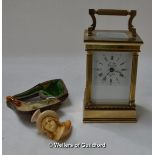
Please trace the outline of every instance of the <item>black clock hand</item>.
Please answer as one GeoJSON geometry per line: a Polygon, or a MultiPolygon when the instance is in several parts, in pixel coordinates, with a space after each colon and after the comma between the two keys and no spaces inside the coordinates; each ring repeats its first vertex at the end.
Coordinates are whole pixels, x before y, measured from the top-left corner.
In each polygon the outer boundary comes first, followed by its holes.
{"type": "Polygon", "coordinates": [[[106,80],[106,78],[110,72],[109,72],[104,76],[103,80],[107,81],[106,80]]]}
{"type": "Polygon", "coordinates": [[[119,73],[121,77],[125,77],[124,76],[120,71],[115,70],[114,72],[119,73]]]}
{"type": "Polygon", "coordinates": [[[121,74],[122,74],[120,71],[116,70],[113,71],[121,74]]]}

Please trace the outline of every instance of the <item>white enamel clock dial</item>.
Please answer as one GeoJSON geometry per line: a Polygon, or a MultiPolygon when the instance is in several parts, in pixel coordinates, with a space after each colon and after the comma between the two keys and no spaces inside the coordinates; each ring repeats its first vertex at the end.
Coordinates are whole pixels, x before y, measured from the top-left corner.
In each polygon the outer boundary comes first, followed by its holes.
{"type": "Polygon", "coordinates": [[[102,103],[109,104],[123,104],[127,104],[129,100],[130,86],[131,78],[132,58],[132,54],[128,52],[111,52],[97,51],[99,52],[94,52],[93,56],[93,60],[92,79],[92,101],[95,103],[104,104],[102,103]]]}

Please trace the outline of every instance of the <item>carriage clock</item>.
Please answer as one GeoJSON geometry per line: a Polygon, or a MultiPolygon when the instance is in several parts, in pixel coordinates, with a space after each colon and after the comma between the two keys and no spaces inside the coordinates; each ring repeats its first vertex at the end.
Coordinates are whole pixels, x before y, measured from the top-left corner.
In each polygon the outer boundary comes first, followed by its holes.
{"type": "Polygon", "coordinates": [[[86,85],[84,97],[83,122],[136,122],[136,113],[135,96],[136,80],[138,59],[138,55],[140,51],[140,47],[143,42],[136,32],[136,30],[132,24],[132,21],[136,14],[136,10],[126,11],[128,10],[122,10],[100,9],[96,10],[92,9],[89,9],[89,13],[92,18],[93,23],[84,33],[84,40],[86,53],[87,57],[86,72],[86,85]],[[96,19],[95,14],[100,15],[129,16],[128,26],[128,30],[95,30],[96,24],[96,19]]]}

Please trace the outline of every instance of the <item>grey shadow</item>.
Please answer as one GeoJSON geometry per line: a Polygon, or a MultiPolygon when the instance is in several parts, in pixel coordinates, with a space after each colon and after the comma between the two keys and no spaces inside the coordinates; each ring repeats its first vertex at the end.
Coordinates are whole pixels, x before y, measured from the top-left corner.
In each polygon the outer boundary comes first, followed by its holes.
{"type": "Polygon", "coordinates": [[[19,116],[18,117],[19,121],[24,125],[30,128],[34,128],[36,126],[35,123],[31,123],[31,118],[32,114],[27,114],[23,113],[25,114],[18,112],[15,113],[19,116]]]}
{"type": "Polygon", "coordinates": [[[57,111],[55,112],[57,112],[60,119],[61,121],[61,117],[65,115],[65,113],[59,109],[68,108],[66,107],[71,106],[71,102],[69,98],[67,98],[61,105],[57,111]]]}
{"type": "Polygon", "coordinates": [[[140,122],[142,122],[144,125],[149,126],[151,124],[152,126],[152,111],[145,108],[143,106],[137,105],[137,110],[136,108],[137,112],[137,123],[140,122]]]}
{"type": "Polygon", "coordinates": [[[60,119],[61,121],[61,117],[65,115],[66,114],[62,111],[58,110],[56,111],[60,119]]]}
{"type": "Polygon", "coordinates": [[[70,98],[68,98],[61,104],[60,108],[65,108],[72,105],[71,104],[70,98]]]}

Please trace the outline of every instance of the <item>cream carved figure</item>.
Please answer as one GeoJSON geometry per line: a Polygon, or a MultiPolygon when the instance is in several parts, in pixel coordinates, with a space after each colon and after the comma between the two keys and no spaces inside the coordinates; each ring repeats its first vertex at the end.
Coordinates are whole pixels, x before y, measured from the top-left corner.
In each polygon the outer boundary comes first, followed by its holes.
{"type": "Polygon", "coordinates": [[[32,116],[31,118],[31,122],[36,122],[36,125],[37,127],[40,132],[45,134],[51,139],[56,140],[54,141],[59,141],[63,139],[69,135],[71,131],[72,127],[71,122],[72,121],[68,120],[64,122],[60,122],[59,119],[59,118],[56,112],[51,110],[47,110],[41,113],[40,110],[36,110],[32,116]]]}

